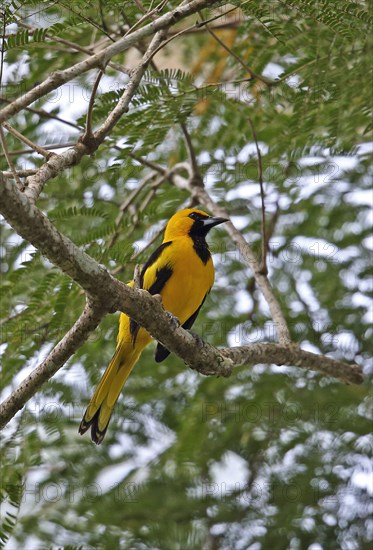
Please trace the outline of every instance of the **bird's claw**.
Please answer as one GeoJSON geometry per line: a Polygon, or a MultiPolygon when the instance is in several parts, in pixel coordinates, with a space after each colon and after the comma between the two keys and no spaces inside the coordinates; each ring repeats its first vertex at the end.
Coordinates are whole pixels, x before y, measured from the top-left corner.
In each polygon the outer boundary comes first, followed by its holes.
{"type": "Polygon", "coordinates": [[[167,316],[172,324],[175,331],[179,326],[180,328],[180,322],[178,318],[168,311],[166,311],[167,316]]]}

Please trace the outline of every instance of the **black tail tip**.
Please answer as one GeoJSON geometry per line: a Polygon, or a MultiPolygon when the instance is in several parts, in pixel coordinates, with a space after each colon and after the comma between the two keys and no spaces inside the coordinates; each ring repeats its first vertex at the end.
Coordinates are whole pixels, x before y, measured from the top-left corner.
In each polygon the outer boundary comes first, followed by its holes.
{"type": "Polygon", "coordinates": [[[96,412],[94,416],[88,422],[83,418],[78,429],[78,434],[83,435],[91,427],[91,439],[96,445],[100,445],[105,437],[110,419],[109,420],[104,430],[100,430],[98,426],[98,422],[100,411],[100,407],[96,412]]]}
{"type": "Polygon", "coordinates": [[[85,434],[88,429],[89,429],[90,425],[91,424],[84,421],[86,420],[83,419],[80,424],[78,429],[78,433],[81,435],[85,434]]]}

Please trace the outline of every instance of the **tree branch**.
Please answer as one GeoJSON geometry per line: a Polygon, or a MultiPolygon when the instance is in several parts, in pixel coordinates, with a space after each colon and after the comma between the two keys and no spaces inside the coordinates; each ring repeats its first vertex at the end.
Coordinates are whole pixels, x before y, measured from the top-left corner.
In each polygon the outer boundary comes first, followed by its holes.
{"type": "Polygon", "coordinates": [[[2,126],[0,124],[0,142],[2,146],[6,160],[10,169],[10,171],[13,175],[14,180],[15,179],[16,183],[21,190],[23,187],[22,183],[14,165],[8,151],[6,142],[2,126]]]}
{"type": "MultiPolygon", "coordinates": [[[[16,173],[19,177],[26,177],[32,175],[36,173],[37,169],[27,169],[23,170],[17,170],[16,173]]],[[[14,173],[11,171],[3,171],[2,170],[1,175],[6,178],[14,179],[15,177],[14,173]]]]}
{"type": "MultiPolygon", "coordinates": [[[[47,32],[45,36],[50,39],[50,44],[55,43],[59,43],[70,48],[75,51],[84,53],[90,55],[94,55],[96,49],[100,48],[100,43],[95,44],[89,48],[86,48],[80,45],[75,43],[59,37],[55,35],[49,36],[51,35],[47,32]]],[[[117,63],[109,62],[108,65],[110,67],[121,73],[128,75],[132,72],[130,69],[123,67],[117,63]]],[[[18,20],[17,24],[21,27],[23,27],[31,31],[31,33],[38,29],[37,28],[18,20]]],[[[66,48],[63,50],[66,51],[66,48]]],[[[104,40],[107,41],[107,39],[104,40]]]]}
{"type": "Polygon", "coordinates": [[[90,334],[98,325],[102,318],[107,312],[93,305],[89,300],[86,305],[81,315],[71,328],[49,354],[45,360],[27,376],[11,394],[0,406],[0,429],[2,429],[39,389],[46,382],[59,370],[79,347],[84,344],[90,334]]]}
{"type": "MultiPolygon", "coordinates": [[[[33,108],[29,107],[26,107],[25,110],[37,114],[39,117],[46,118],[49,120],[55,120],[61,123],[69,126],[75,129],[80,129],[78,125],[74,123],[61,118],[57,116],[42,109],[33,108]]],[[[3,102],[8,104],[12,103],[12,100],[1,95],[0,96],[0,102],[3,102]]]]}
{"type": "Polygon", "coordinates": [[[278,366],[287,365],[293,365],[308,370],[320,371],[324,376],[331,376],[347,383],[360,384],[363,382],[362,370],[360,366],[356,364],[348,364],[330,357],[313,353],[305,350],[300,349],[296,344],[284,345],[273,343],[258,343],[245,346],[241,346],[230,348],[223,348],[219,350],[222,355],[233,362],[233,366],[237,367],[249,364],[265,363],[274,364],[278,366]]]}
{"type": "MultiPolygon", "coordinates": [[[[23,237],[36,247],[52,262],[75,281],[86,291],[88,298],[86,308],[79,319],[41,365],[30,374],[3,404],[0,410],[0,426],[4,426],[9,420],[67,360],[85,341],[90,331],[94,329],[105,314],[117,310],[123,311],[147,330],[157,340],[172,352],[178,355],[192,368],[206,375],[230,376],[233,367],[251,363],[293,364],[304,369],[315,369],[327,375],[331,375],[341,380],[359,384],[363,381],[361,367],[355,364],[350,365],[302,350],[282,337],[280,344],[257,344],[235,348],[218,349],[204,342],[179,326],[175,328],[174,322],[164,310],[158,297],[150,295],[147,291],[131,288],[112,277],[106,269],[82,251],[71,241],[57,230],[50,220],[13,185],[0,175],[0,197],[1,211],[8,223],[23,237]]],[[[217,207],[207,195],[203,197],[206,205],[221,216],[222,210],[217,207]]],[[[230,231],[237,240],[236,229],[230,223],[230,231]]],[[[267,279],[266,280],[272,298],[274,298],[267,279]]],[[[247,246],[245,240],[243,247],[247,246]]]]}
{"type": "Polygon", "coordinates": [[[185,123],[181,122],[180,125],[182,131],[185,139],[186,145],[188,152],[189,162],[191,170],[191,174],[193,179],[193,185],[198,185],[202,186],[203,184],[202,179],[198,165],[195,151],[193,145],[192,140],[185,123]]]}
{"type": "MultiPolygon", "coordinates": [[[[78,163],[84,155],[93,153],[101,144],[124,113],[128,111],[129,105],[136,91],[147,68],[149,62],[161,42],[162,42],[165,31],[161,30],[155,34],[140,63],[133,72],[124,92],[115,107],[110,113],[104,122],[92,136],[86,132],[75,146],[60,155],[55,155],[46,162],[39,170],[36,174],[27,178],[28,187],[24,190],[26,195],[32,202],[35,202],[47,181],[68,167],[78,163]]],[[[93,92],[91,98],[95,96],[93,92]]]]}
{"type": "Polygon", "coordinates": [[[262,244],[262,254],[260,268],[261,272],[266,276],[268,275],[267,260],[267,249],[268,241],[266,233],[265,206],[265,199],[263,177],[263,173],[262,158],[256,132],[252,121],[249,116],[248,119],[252,132],[254,140],[256,147],[257,154],[258,174],[258,178],[260,187],[261,205],[261,222],[262,244]]]}
{"type": "Polygon", "coordinates": [[[100,144],[109,133],[124,113],[128,111],[129,104],[138,87],[150,61],[158,47],[163,40],[165,31],[163,30],[155,34],[140,63],[132,73],[131,78],[127,85],[125,90],[114,109],[110,113],[106,120],[93,136],[100,144]]]}
{"type": "Polygon", "coordinates": [[[144,15],[127,31],[126,35],[127,35],[134,32],[137,27],[141,25],[144,21],[150,18],[154,19],[154,15],[161,12],[163,8],[167,2],[167,0],[163,0],[154,8],[147,12],[145,12],[144,8],[141,4],[141,3],[135,0],[136,3],[139,8],[143,13],[144,15]]]}
{"type": "Polygon", "coordinates": [[[8,123],[4,121],[3,127],[16,138],[30,147],[31,149],[47,159],[53,154],[49,151],[31,141],[8,123]]]}
{"type": "MultiPolygon", "coordinates": [[[[70,143],[54,144],[48,144],[43,146],[44,149],[49,152],[54,149],[58,149],[74,147],[75,145],[74,143],[68,142],[70,143]]],[[[9,156],[14,156],[23,155],[33,153],[36,151],[34,149],[30,148],[31,149],[27,149],[15,150],[9,151],[9,156]]],[[[2,153],[0,153],[0,157],[6,156],[2,153]]],[[[33,172],[34,174],[38,172],[36,168],[33,172]]]]}
{"type": "Polygon", "coordinates": [[[64,70],[55,71],[43,82],[19,97],[0,111],[0,124],[6,120],[45,95],[80,75],[94,68],[103,68],[113,56],[123,52],[143,39],[161,30],[169,28],[181,20],[205,7],[211,7],[218,3],[218,0],[194,0],[184,5],[180,6],[151,22],[145,26],[122,38],[107,47],[101,51],[74,65],[64,70]]]}
{"type": "Polygon", "coordinates": [[[93,110],[95,97],[97,92],[100,81],[104,73],[101,69],[97,75],[91,94],[90,98],[87,112],[86,117],[86,125],[84,134],[81,141],[83,141],[88,138],[88,139],[92,138],[93,134],[92,128],[93,128],[92,120],[93,116],[93,110]]]}
{"type": "Polygon", "coordinates": [[[247,71],[250,76],[250,79],[255,79],[267,85],[273,85],[277,82],[256,73],[242,60],[240,56],[239,56],[221,40],[215,32],[207,25],[205,25],[206,28],[211,35],[228,53],[230,55],[247,71]]]}

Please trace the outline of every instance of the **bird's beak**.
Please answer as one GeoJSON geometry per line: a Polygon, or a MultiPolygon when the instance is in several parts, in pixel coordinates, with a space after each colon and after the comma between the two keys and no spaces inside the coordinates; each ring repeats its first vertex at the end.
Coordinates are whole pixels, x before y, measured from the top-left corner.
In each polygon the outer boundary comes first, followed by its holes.
{"type": "Polygon", "coordinates": [[[209,217],[203,221],[204,226],[209,229],[222,223],[229,221],[228,219],[219,217],[209,217]]]}

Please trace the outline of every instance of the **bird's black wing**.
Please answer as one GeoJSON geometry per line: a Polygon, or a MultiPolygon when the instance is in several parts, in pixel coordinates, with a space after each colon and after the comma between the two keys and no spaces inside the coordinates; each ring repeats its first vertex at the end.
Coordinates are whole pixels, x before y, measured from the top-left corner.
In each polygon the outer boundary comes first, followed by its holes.
{"type": "MultiPolygon", "coordinates": [[[[171,277],[172,273],[172,268],[166,265],[156,271],[156,277],[154,281],[151,286],[147,289],[149,293],[153,295],[158,294],[161,292],[169,278],[171,277]]],[[[172,244],[172,241],[167,241],[169,242],[162,243],[151,255],[143,267],[140,276],[140,288],[143,288],[144,278],[145,273],[148,268],[154,264],[161,254],[163,250],[172,244]]],[[[130,331],[132,339],[133,344],[135,344],[137,335],[140,327],[136,322],[131,319],[130,322],[130,331]]]]}
{"type": "MultiPolygon", "coordinates": [[[[162,361],[169,356],[170,352],[170,351],[165,348],[162,344],[158,343],[157,346],[155,356],[155,360],[156,362],[160,362],[162,361]]],[[[185,322],[182,326],[184,329],[189,330],[193,325],[205,300],[207,295],[207,293],[202,301],[202,302],[198,308],[185,322]]]]}

